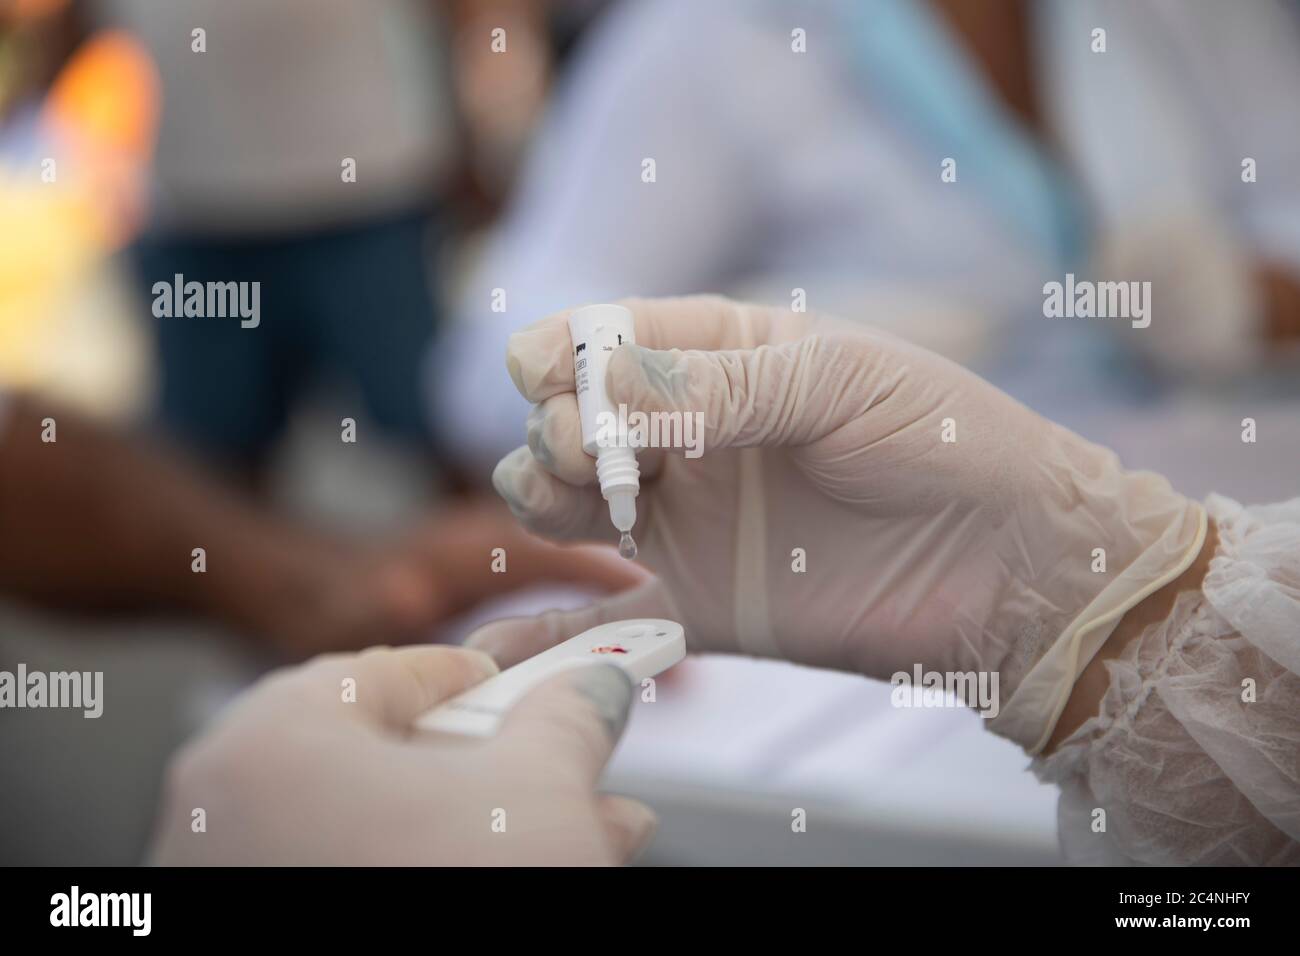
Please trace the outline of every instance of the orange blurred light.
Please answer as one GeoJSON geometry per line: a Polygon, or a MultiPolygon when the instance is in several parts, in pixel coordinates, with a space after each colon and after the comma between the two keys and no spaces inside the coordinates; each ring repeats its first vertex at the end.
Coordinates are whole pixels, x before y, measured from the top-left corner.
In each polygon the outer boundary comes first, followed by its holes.
{"type": "Polygon", "coordinates": [[[45,115],[63,133],[72,135],[80,146],[95,150],[104,150],[141,165],[150,161],[156,137],[160,102],[160,81],[155,65],[145,48],[125,31],[110,30],[99,33],[88,40],[75,52],[53,83],[45,104],[45,115]]]}

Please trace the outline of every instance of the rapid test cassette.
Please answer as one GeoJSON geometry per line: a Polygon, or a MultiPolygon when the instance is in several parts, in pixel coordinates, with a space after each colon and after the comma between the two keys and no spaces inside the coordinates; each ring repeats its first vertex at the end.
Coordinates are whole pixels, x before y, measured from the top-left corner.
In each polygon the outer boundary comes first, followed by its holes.
{"type": "Polygon", "coordinates": [[[416,729],[482,737],[491,736],[506,713],[532,687],[562,671],[598,663],[612,664],[623,670],[635,684],[658,674],[682,660],[685,655],[684,630],[680,624],[664,619],[630,619],[604,624],[588,630],[512,667],[427,711],[415,723],[416,729]]]}

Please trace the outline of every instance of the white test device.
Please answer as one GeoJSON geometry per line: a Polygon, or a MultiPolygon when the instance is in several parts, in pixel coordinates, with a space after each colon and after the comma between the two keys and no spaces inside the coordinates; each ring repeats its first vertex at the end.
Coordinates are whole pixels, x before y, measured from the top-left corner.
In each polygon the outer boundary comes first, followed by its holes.
{"type": "Polygon", "coordinates": [[[482,737],[494,734],[503,717],[525,693],[541,682],[562,671],[598,663],[612,664],[625,672],[636,686],[682,660],[685,655],[684,630],[680,624],[667,620],[646,618],[610,622],[585,631],[504,671],[431,709],[416,720],[416,729],[482,737]]]}

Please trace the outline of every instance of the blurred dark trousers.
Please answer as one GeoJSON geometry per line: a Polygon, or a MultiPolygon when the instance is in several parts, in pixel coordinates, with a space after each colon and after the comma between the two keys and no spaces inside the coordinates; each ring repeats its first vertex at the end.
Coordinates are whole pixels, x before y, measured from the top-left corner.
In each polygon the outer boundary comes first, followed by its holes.
{"type": "Polygon", "coordinates": [[[429,442],[419,380],[421,363],[434,331],[432,220],[424,212],[369,222],[362,225],[266,238],[247,236],[145,238],[135,248],[135,265],[146,303],[155,304],[154,283],[172,284],[179,273],[185,282],[261,282],[259,325],[243,328],[239,317],[173,315],[154,319],[161,376],[159,411],[162,426],[177,440],[208,458],[237,467],[257,466],[280,433],[301,389],[316,375],[337,375],[353,383],[370,419],[391,435],[425,447],[429,442]]]}

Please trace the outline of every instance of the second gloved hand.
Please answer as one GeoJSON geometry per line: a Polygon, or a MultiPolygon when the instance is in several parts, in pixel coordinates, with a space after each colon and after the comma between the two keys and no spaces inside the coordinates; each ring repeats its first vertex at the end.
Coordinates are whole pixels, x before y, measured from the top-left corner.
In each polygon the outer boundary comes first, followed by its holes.
{"type": "Polygon", "coordinates": [[[606,865],[627,861],[651,838],[654,814],[635,800],[595,792],[596,782],[622,730],[634,690],[624,673],[608,665],[594,665],[558,675],[532,689],[512,710],[495,736],[483,740],[412,731],[412,722],[425,711],[496,673],[491,659],[459,648],[421,646],[325,656],[262,680],[184,750],[171,767],[151,859],[161,865],[606,865]],[[204,827],[195,826],[201,808],[204,827]]]}
{"type": "MultiPolygon", "coordinates": [[[[613,402],[633,411],[702,416],[702,457],[686,458],[680,450],[643,450],[637,536],[643,562],[661,576],[693,648],[773,656],[885,678],[919,664],[929,671],[998,673],[1001,699],[993,727],[1033,751],[1044,745],[1078,674],[1126,610],[1179,573],[1198,554],[1205,531],[1204,511],[1155,474],[1125,471],[1115,455],[1038,416],[965,369],[889,335],[793,313],[699,297],[631,302],[638,344],[616,350],[605,383],[613,402]]],[[[529,443],[500,462],[493,482],[521,520],[537,533],[559,538],[609,540],[614,532],[595,484],[594,459],[582,452],[568,331],[560,314],[512,337],[507,364],[523,395],[538,405],[529,421],[529,443]]],[[[539,635],[502,627],[478,646],[510,656],[509,642],[535,646],[539,635]]],[[[597,608],[580,621],[542,623],[551,641],[605,613],[597,608]]]]}

